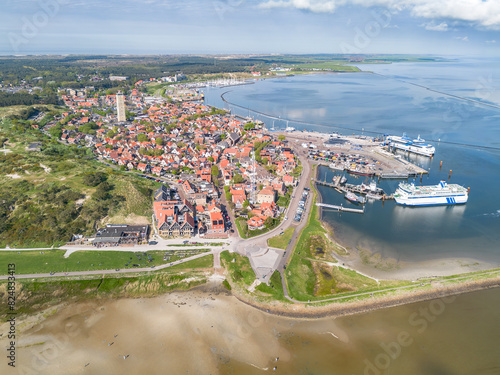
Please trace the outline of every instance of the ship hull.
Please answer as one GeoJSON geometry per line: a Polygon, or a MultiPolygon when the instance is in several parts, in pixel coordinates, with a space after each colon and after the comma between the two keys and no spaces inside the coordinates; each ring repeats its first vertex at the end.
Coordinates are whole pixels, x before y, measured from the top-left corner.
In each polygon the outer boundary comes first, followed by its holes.
{"type": "Polygon", "coordinates": [[[428,150],[423,149],[418,147],[408,145],[400,144],[393,142],[392,141],[389,145],[394,148],[397,149],[413,153],[424,156],[431,157],[434,155],[434,151],[428,150]]]}
{"type": "Polygon", "coordinates": [[[407,206],[422,206],[445,205],[450,205],[465,204],[468,199],[468,195],[455,195],[453,196],[427,197],[407,197],[395,196],[394,198],[397,204],[407,206]]]}
{"type": "Polygon", "coordinates": [[[369,172],[361,172],[353,170],[348,169],[347,172],[348,173],[356,175],[371,177],[374,177],[375,175],[375,173],[369,172]]]}

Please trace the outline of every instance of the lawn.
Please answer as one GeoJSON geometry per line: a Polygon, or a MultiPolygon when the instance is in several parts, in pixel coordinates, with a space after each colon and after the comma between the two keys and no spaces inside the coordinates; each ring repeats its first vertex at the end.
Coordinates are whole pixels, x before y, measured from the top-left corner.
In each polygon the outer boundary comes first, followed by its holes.
{"type": "Polygon", "coordinates": [[[282,249],[286,249],[287,246],[291,239],[295,229],[294,227],[290,227],[285,230],[283,235],[279,235],[269,239],[267,244],[271,247],[282,249]]]}
{"type": "Polygon", "coordinates": [[[206,256],[199,258],[183,263],[167,268],[166,271],[175,270],[192,269],[196,269],[213,268],[214,259],[213,254],[211,254],[206,256]]]}
{"type": "Polygon", "coordinates": [[[20,274],[81,271],[94,270],[125,269],[156,266],[169,263],[186,257],[208,251],[205,249],[196,249],[194,250],[169,250],[141,252],[101,251],[79,251],[71,254],[68,258],[64,258],[64,250],[9,251],[0,251],[0,274],[6,274],[7,270],[7,264],[12,263],[16,265],[16,273],[20,274]]]}

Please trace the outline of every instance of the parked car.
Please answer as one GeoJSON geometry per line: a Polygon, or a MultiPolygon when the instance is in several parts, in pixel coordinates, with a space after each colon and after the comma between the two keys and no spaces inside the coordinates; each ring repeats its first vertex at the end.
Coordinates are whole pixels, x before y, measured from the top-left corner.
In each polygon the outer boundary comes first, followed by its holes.
{"type": "Polygon", "coordinates": [[[148,244],[151,245],[156,245],[159,243],[156,241],[149,241],[148,244]]]}

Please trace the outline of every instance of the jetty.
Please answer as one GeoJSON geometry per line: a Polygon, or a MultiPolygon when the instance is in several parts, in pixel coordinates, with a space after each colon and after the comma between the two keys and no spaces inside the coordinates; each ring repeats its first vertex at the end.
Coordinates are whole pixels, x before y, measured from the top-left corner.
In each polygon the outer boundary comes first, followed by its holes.
{"type": "Polygon", "coordinates": [[[362,209],[349,208],[341,206],[328,204],[322,203],[316,203],[316,206],[324,208],[332,209],[341,212],[348,212],[364,214],[364,205],[362,209]]]}

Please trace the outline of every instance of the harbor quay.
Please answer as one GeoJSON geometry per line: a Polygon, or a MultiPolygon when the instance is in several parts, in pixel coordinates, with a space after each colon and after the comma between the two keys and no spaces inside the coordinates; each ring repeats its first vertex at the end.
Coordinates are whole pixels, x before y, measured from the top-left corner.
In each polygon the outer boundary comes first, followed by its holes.
{"type": "Polygon", "coordinates": [[[289,141],[296,145],[295,149],[305,154],[312,163],[327,166],[334,170],[343,171],[355,175],[379,178],[388,178],[403,179],[421,176],[428,173],[427,170],[404,159],[400,156],[389,151],[387,147],[381,145],[381,141],[376,138],[364,136],[349,136],[302,131],[293,131],[283,133],[289,141]]]}

